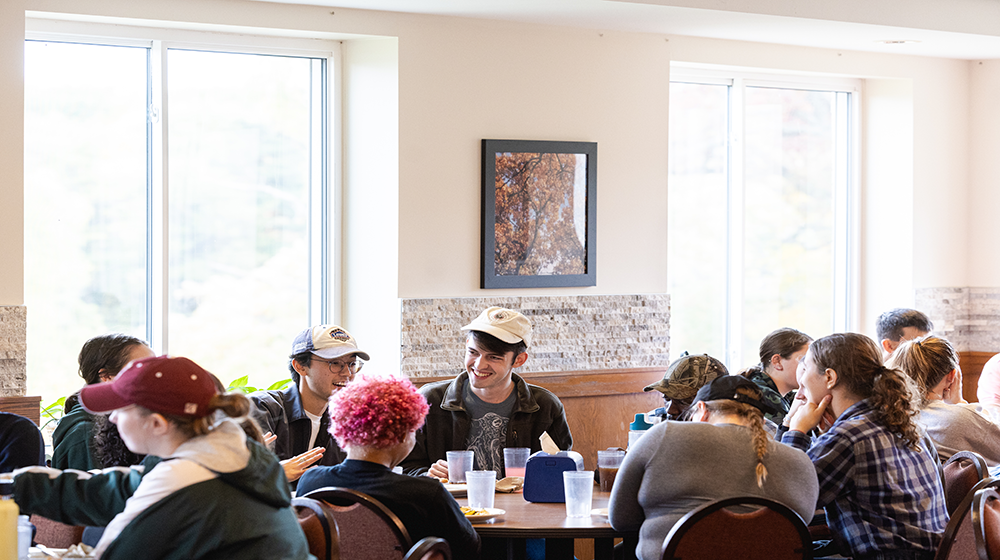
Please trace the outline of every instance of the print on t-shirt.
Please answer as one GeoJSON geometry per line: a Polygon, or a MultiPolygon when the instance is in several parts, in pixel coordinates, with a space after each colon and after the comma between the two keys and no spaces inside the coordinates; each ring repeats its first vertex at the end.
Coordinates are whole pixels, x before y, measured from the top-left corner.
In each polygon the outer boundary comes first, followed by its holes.
{"type": "Polygon", "coordinates": [[[470,429],[471,438],[467,448],[475,451],[475,470],[492,470],[502,473],[503,461],[503,449],[505,445],[507,428],[510,419],[489,411],[483,416],[473,420],[470,429]]]}

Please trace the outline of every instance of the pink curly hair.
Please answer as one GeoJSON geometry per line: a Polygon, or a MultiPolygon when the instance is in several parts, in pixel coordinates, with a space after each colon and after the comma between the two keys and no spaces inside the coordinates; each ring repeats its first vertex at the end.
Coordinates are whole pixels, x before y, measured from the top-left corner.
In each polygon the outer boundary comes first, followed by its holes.
{"type": "Polygon", "coordinates": [[[331,433],[341,448],[352,447],[373,447],[383,449],[402,442],[408,433],[421,427],[429,408],[428,403],[407,378],[362,376],[336,393],[330,400],[331,433]]]}

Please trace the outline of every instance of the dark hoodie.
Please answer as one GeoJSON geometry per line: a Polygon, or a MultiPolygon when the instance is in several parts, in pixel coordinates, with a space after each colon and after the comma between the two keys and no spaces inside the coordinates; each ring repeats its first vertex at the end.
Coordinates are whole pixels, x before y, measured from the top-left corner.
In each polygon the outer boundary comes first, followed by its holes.
{"type": "Polygon", "coordinates": [[[70,524],[108,526],[96,550],[103,560],[143,558],[150,560],[255,560],[312,560],[305,538],[291,509],[287,480],[274,455],[255,442],[247,441],[242,430],[235,422],[224,420],[207,435],[193,438],[146,472],[136,467],[107,469],[98,475],[39,468],[21,469],[15,479],[15,499],[24,513],[35,513],[70,524]]]}

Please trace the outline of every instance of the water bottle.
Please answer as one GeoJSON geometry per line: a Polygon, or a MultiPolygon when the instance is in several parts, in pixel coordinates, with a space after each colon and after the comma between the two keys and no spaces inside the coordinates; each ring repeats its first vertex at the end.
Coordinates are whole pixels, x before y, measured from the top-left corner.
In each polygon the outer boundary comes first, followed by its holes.
{"type": "Polygon", "coordinates": [[[628,448],[631,448],[634,442],[640,438],[652,425],[646,422],[644,413],[637,413],[634,418],[634,420],[630,425],[628,437],[628,448]]]}

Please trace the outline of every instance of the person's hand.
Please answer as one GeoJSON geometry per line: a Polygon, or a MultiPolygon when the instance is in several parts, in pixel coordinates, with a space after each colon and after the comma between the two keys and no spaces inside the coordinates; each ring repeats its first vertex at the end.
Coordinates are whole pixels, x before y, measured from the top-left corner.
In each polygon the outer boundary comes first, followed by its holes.
{"type": "Polygon", "coordinates": [[[280,462],[285,472],[287,479],[291,482],[296,480],[301,477],[304,472],[320,459],[322,458],[325,451],[324,447],[314,447],[306,452],[286,460],[280,462]]]}
{"type": "Polygon", "coordinates": [[[263,444],[270,449],[272,444],[278,437],[270,432],[270,431],[263,434],[263,444]]]}
{"type": "Polygon", "coordinates": [[[803,405],[806,403],[806,398],[800,391],[794,399],[790,407],[789,412],[785,416],[782,423],[786,428],[790,427],[790,423],[791,419],[801,407],[803,405]]]}
{"type": "MultiPolygon", "coordinates": [[[[820,403],[805,402],[796,409],[795,414],[791,416],[789,423],[789,429],[804,433],[808,433],[823,423],[829,405],[832,399],[831,395],[826,395],[820,403]]],[[[827,428],[833,422],[828,419],[827,428]]]]}
{"type": "Polygon", "coordinates": [[[950,404],[967,404],[967,402],[964,398],[963,393],[963,375],[960,368],[956,368],[956,373],[953,381],[943,390],[942,397],[944,401],[950,404]]]}
{"type": "Polygon", "coordinates": [[[437,478],[448,479],[448,464],[446,460],[439,460],[431,465],[427,475],[433,477],[437,478]]]}

